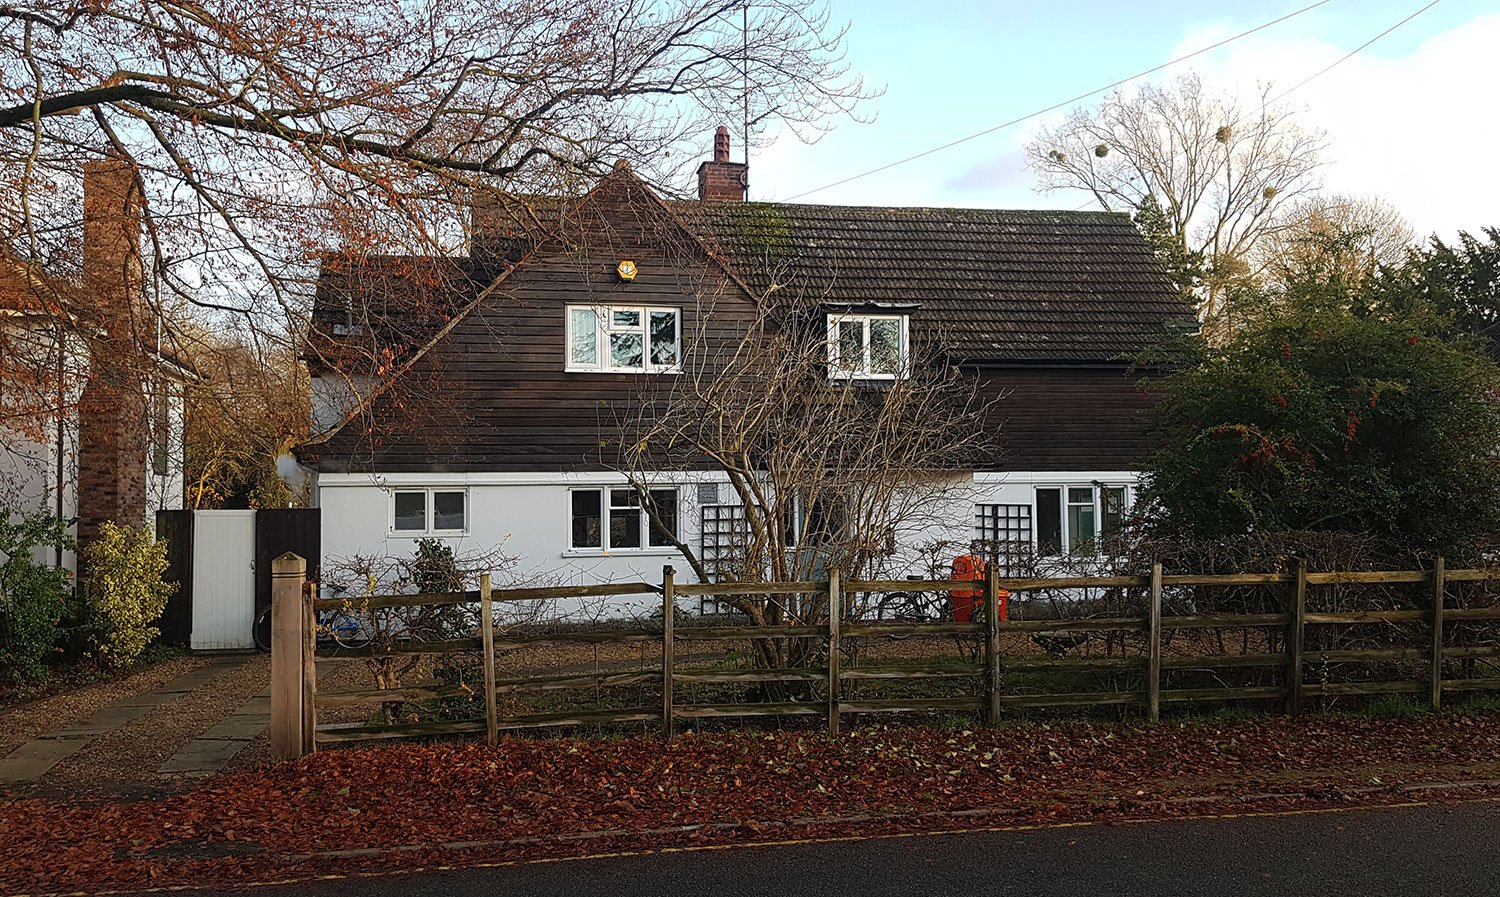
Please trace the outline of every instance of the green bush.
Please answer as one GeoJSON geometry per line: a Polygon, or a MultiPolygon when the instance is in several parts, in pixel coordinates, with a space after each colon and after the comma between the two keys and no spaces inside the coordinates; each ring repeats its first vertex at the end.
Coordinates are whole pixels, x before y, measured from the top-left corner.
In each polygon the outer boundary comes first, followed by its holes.
{"type": "Polygon", "coordinates": [[[71,591],[68,572],[64,569],[33,563],[32,550],[42,547],[73,547],[64,523],[51,515],[40,513],[13,519],[9,513],[0,508],[0,582],[0,676],[14,683],[34,683],[46,677],[46,660],[53,654],[60,634],[59,623],[66,610],[71,591]]]}
{"type": "Polygon", "coordinates": [[[119,526],[106,522],[96,540],[85,546],[80,558],[80,567],[85,572],[82,588],[96,653],[104,664],[117,668],[127,666],[139,657],[159,632],[156,624],[176,586],[161,579],[167,567],[167,545],[145,528],[119,526]]]}

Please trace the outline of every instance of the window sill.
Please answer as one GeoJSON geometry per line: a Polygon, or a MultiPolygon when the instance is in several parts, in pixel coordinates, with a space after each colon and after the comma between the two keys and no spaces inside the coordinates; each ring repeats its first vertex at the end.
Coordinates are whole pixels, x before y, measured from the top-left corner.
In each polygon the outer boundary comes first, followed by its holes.
{"type": "Polygon", "coordinates": [[[565,373],[572,373],[616,375],[680,375],[682,371],[681,367],[671,368],[649,369],[608,369],[584,367],[564,366],[565,373]]]}
{"type": "Polygon", "coordinates": [[[562,552],[561,556],[565,558],[606,558],[623,557],[628,558],[677,556],[678,552],[676,548],[664,546],[645,548],[597,549],[570,549],[562,552]]]}
{"type": "Polygon", "coordinates": [[[464,530],[434,531],[402,531],[390,530],[387,535],[388,539],[458,538],[468,536],[470,531],[464,530]]]}

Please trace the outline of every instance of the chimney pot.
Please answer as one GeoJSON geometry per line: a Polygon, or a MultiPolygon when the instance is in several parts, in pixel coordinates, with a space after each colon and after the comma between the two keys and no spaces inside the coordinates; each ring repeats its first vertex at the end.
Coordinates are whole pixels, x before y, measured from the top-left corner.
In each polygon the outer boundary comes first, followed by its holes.
{"type": "Polygon", "coordinates": [[[730,159],[730,136],[727,127],[723,126],[719,126],[715,132],[714,145],[714,162],[728,162],[730,159]]]}

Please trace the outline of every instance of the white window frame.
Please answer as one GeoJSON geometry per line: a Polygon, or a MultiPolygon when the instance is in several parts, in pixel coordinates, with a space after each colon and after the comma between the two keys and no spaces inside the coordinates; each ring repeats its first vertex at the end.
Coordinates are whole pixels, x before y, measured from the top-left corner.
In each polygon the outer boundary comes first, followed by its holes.
{"type": "MultiPolygon", "coordinates": [[[[566,552],[572,554],[626,553],[637,554],[670,553],[678,551],[675,545],[651,545],[651,520],[643,506],[637,506],[635,513],[641,517],[641,546],[614,547],[610,545],[611,518],[610,494],[611,490],[628,489],[633,491],[634,487],[627,484],[608,485],[571,487],[568,491],[566,511],[567,517],[566,552]],[[573,510],[573,495],[582,492],[592,492],[600,494],[600,546],[579,546],[573,544],[574,515],[573,510]]],[[[682,488],[677,485],[651,485],[646,491],[651,492],[670,491],[674,493],[675,537],[682,540],[683,506],[682,488]]]]}
{"type": "Polygon", "coordinates": [[[893,381],[906,376],[909,368],[910,347],[909,330],[909,314],[872,314],[849,312],[830,312],[827,316],[827,347],[830,379],[853,380],[882,380],[893,381]],[[876,373],[872,371],[871,334],[873,321],[893,321],[899,324],[899,337],[897,367],[896,373],[876,373]],[[858,369],[849,369],[842,366],[841,345],[839,332],[840,324],[847,321],[860,321],[863,325],[863,342],[861,364],[858,369]]]}
{"type": "Polygon", "coordinates": [[[1123,491],[1122,519],[1127,519],[1133,506],[1134,488],[1127,483],[1097,481],[1082,483],[1036,483],[1032,490],[1032,545],[1040,549],[1039,508],[1037,504],[1036,491],[1042,489],[1060,489],[1060,549],[1057,557],[1072,555],[1081,545],[1076,544],[1075,535],[1069,525],[1069,506],[1074,503],[1069,502],[1069,489],[1090,489],[1092,493],[1092,504],[1095,526],[1094,542],[1096,546],[1095,554],[1102,553],[1096,548],[1103,535],[1103,494],[1105,490],[1117,489],[1123,491]]]}
{"type": "Polygon", "coordinates": [[[468,488],[440,487],[399,487],[390,489],[388,524],[388,535],[400,538],[423,538],[433,536],[444,536],[465,535],[470,531],[472,507],[468,488]],[[422,492],[425,496],[424,501],[425,526],[420,530],[396,529],[396,495],[422,492]],[[463,508],[464,526],[458,529],[434,529],[435,513],[435,495],[439,493],[457,493],[463,495],[463,508]]]}
{"type": "Polygon", "coordinates": [[[566,327],[565,336],[565,370],[571,372],[628,373],[670,374],[682,372],[683,343],[682,312],[681,307],[661,306],[569,304],[564,309],[566,327]],[[612,318],[615,312],[635,312],[641,315],[640,333],[642,338],[642,366],[636,367],[613,365],[609,342],[609,334],[628,331],[613,326],[612,318]],[[650,321],[653,313],[669,313],[674,316],[677,361],[670,365],[653,364],[650,321]],[[574,310],[586,309],[592,312],[595,325],[595,364],[575,363],[572,356],[575,329],[574,310]]]}

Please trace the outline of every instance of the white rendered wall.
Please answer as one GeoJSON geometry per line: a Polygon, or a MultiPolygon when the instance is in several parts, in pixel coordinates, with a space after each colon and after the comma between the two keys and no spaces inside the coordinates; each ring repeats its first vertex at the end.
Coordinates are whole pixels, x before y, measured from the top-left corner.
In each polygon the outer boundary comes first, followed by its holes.
{"type": "MultiPolygon", "coordinates": [[[[609,474],[397,474],[373,475],[324,473],[318,476],[317,501],[322,510],[322,547],[325,585],[342,563],[354,557],[410,557],[420,536],[394,533],[391,528],[391,494],[395,489],[424,487],[468,490],[468,529],[464,534],[438,536],[461,557],[476,557],[497,551],[516,560],[514,574],[527,585],[582,584],[629,581],[659,582],[663,565],[674,565],[680,580],[692,581],[692,572],[675,549],[571,550],[569,487],[622,484],[624,478],[609,474]]],[[[887,575],[932,576],[952,555],[966,551],[974,535],[975,503],[1032,504],[1037,486],[1125,485],[1133,492],[1138,474],[1125,470],[963,475],[942,481],[941,508],[898,534],[898,549],[887,575]]],[[[681,485],[680,538],[695,549],[699,546],[697,484],[714,480],[711,474],[661,474],[659,481],[681,485]]],[[[637,599],[619,599],[609,602],[610,615],[646,615],[659,608],[655,599],[644,595],[637,599]]],[[[557,612],[586,615],[601,612],[603,601],[557,607],[557,612]]]]}

